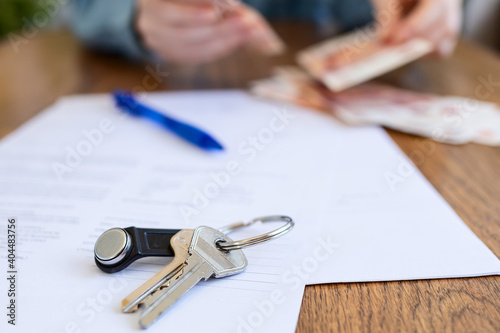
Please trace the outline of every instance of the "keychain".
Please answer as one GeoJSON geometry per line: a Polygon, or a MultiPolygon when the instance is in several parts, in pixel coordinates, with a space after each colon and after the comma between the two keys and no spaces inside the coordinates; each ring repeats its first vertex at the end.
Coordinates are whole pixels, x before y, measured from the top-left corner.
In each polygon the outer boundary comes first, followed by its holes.
{"type": "Polygon", "coordinates": [[[206,280],[211,277],[220,278],[240,273],[247,267],[247,260],[243,252],[242,248],[260,243],[284,235],[293,228],[294,222],[290,217],[277,215],[256,218],[247,222],[239,222],[217,229],[205,226],[201,226],[194,229],[145,229],[132,227],[124,228],[113,228],[106,231],[100,236],[95,245],[94,251],[96,265],[105,272],[112,273],[122,270],[138,259],[150,256],[169,256],[174,258],[168,265],[123,300],[121,305],[124,313],[134,312],[140,305],[144,308],[139,321],[142,328],[147,328],[154,322],[178,299],[201,280],[206,280]],[[226,234],[235,230],[250,226],[257,222],[285,222],[283,226],[268,233],[237,241],[233,241],[226,234]]]}

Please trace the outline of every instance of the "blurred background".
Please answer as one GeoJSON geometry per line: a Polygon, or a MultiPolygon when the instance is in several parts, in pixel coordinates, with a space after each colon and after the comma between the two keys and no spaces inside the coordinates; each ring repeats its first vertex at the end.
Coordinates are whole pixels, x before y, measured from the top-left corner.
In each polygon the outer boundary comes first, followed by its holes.
{"type": "Polygon", "coordinates": [[[476,41],[481,44],[500,50],[500,0],[471,0],[466,1],[464,23],[464,36],[469,39],[476,41]]]}
{"type": "MultiPolygon", "coordinates": [[[[55,29],[65,26],[71,18],[71,0],[0,0],[0,40],[17,38],[16,33],[25,29],[29,34],[30,30],[34,24],[38,29],[55,29]]],[[[465,9],[463,35],[466,38],[493,49],[500,50],[500,0],[466,0],[464,5],[465,9]]]]}

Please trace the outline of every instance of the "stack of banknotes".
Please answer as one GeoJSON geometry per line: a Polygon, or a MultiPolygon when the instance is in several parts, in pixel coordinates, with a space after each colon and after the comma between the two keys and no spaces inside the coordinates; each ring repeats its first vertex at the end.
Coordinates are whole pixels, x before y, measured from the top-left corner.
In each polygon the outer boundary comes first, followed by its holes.
{"type": "Polygon", "coordinates": [[[414,39],[400,45],[392,46],[383,45],[376,37],[368,37],[361,30],[313,46],[298,53],[297,61],[303,69],[293,66],[276,68],[272,77],[252,82],[250,91],[259,97],[293,103],[306,107],[329,112],[344,123],[354,126],[376,124],[400,131],[425,137],[438,141],[453,144],[462,144],[470,142],[495,146],[500,144],[500,109],[496,104],[455,96],[440,96],[409,91],[377,83],[363,83],[369,80],[421,57],[432,51],[430,43],[421,39],[414,39]]]}

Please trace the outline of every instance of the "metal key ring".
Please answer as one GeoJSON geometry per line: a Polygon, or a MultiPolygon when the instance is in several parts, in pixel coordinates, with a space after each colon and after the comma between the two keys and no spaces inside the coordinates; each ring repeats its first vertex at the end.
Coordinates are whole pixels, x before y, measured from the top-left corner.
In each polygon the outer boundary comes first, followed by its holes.
{"type": "Polygon", "coordinates": [[[267,233],[253,237],[237,241],[225,241],[223,240],[216,242],[219,249],[227,251],[241,249],[248,246],[257,244],[283,235],[290,231],[294,225],[294,221],[289,216],[274,215],[276,216],[268,216],[256,218],[246,222],[238,222],[221,228],[218,230],[226,234],[235,230],[245,227],[247,227],[257,222],[287,222],[284,226],[267,233]]]}

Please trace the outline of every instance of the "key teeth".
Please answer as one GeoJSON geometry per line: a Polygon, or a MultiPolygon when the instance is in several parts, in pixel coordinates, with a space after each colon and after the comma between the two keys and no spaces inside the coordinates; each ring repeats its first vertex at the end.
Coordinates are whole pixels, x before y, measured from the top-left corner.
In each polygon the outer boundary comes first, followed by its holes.
{"type": "Polygon", "coordinates": [[[176,278],[181,273],[188,256],[188,249],[194,231],[190,229],[183,229],[176,234],[171,240],[171,245],[174,250],[175,256],[172,262],[168,264],[165,268],[161,270],[132,293],[122,300],[121,304],[123,313],[132,313],[138,311],[147,300],[150,297],[163,286],[168,286],[171,280],[176,278]]]}
{"type": "Polygon", "coordinates": [[[125,313],[132,313],[137,311],[139,307],[137,304],[135,307],[130,307],[130,305],[125,302],[122,301],[122,312],[125,313]]]}
{"type": "MultiPolygon", "coordinates": [[[[224,236],[218,231],[208,227],[199,227],[194,230],[188,252],[188,256],[179,270],[171,275],[166,286],[167,290],[160,288],[155,289],[134,308],[130,312],[143,308],[139,318],[139,325],[142,329],[146,329],[156,322],[177,300],[185,294],[196,284],[200,281],[204,281],[211,277],[222,277],[236,274],[244,270],[247,264],[246,258],[241,250],[236,250],[230,255],[223,255],[221,258],[218,250],[215,246],[216,238],[224,236]],[[216,257],[210,257],[213,253],[216,257]]],[[[124,312],[128,308],[124,307],[124,312]]]]}

